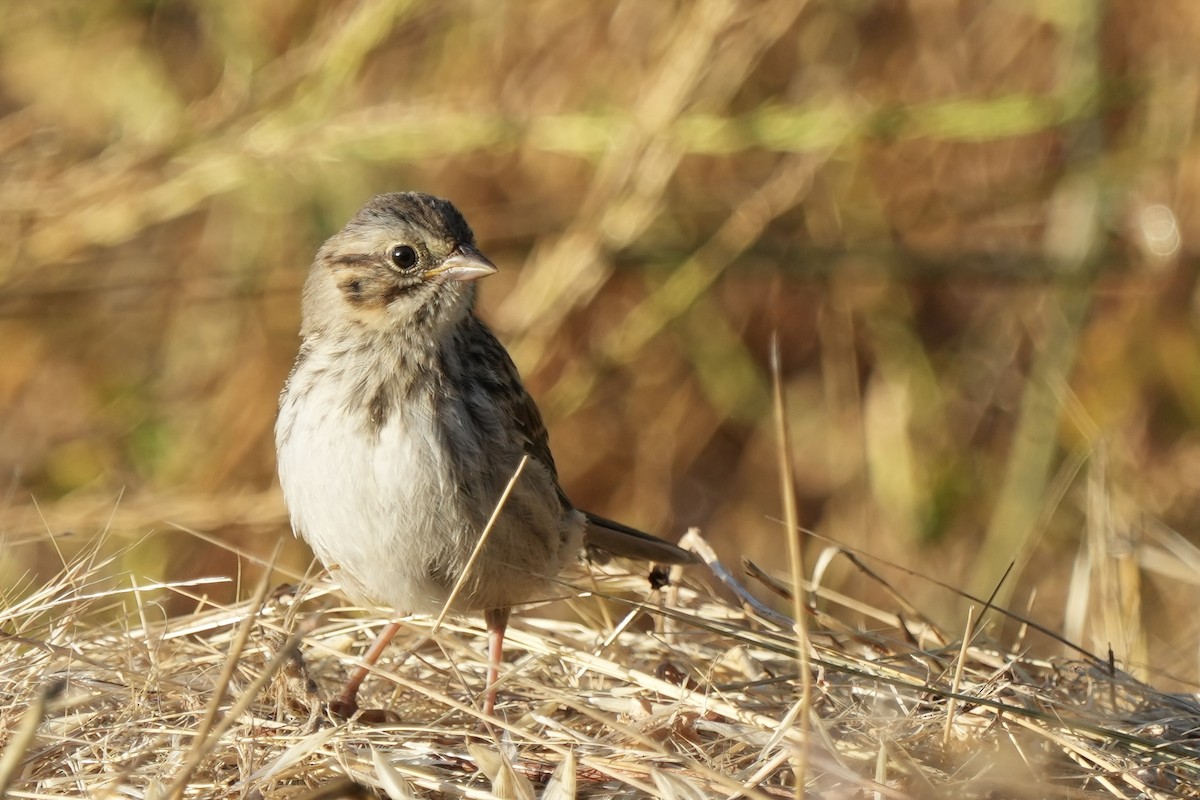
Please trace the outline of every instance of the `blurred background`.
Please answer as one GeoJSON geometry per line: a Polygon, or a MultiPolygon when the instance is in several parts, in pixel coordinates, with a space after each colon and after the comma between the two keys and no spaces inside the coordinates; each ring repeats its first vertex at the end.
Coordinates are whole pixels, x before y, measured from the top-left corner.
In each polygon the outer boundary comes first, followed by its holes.
{"type": "MultiPolygon", "coordinates": [[[[809,565],[835,543],[858,550],[908,600],[943,623],[959,619],[965,604],[908,568],[1001,602],[1166,685],[1197,682],[1200,477],[1200,358],[1194,309],[1200,212],[1199,5],[1192,0],[871,0],[424,2],[6,0],[0,4],[0,583],[9,599],[48,579],[103,534],[110,573],[143,581],[254,573],[229,547],[266,558],[283,536],[285,566],[303,572],[310,554],[290,537],[274,476],[273,425],[277,396],[298,345],[299,291],[314,250],[375,192],[417,188],[454,200],[501,271],[482,286],[481,312],[509,347],[545,413],[565,486],[577,504],[672,538],[698,525],[732,567],[744,556],[786,575],[769,363],[771,337],[779,338],[809,565]]],[[[822,569],[823,585],[878,600],[887,593],[842,557],[822,569]]],[[[990,632],[1016,646],[1059,652],[1044,640],[1020,640],[993,615],[990,632]]],[[[192,601],[165,595],[165,613],[187,611],[192,601]]]]}

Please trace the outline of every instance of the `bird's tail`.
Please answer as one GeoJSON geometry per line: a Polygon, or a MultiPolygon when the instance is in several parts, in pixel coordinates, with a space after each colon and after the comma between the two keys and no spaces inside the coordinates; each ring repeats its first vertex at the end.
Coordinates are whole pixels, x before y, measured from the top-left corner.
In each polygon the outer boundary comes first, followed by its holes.
{"type": "Polygon", "coordinates": [[[659,538],[606,518],[584,511],[587,523],[585,541],[589,559],[604,562],[610,556],[629,557],[664,564],[685,564],[696,563],[700,560],[695,554],[659,538]]]}

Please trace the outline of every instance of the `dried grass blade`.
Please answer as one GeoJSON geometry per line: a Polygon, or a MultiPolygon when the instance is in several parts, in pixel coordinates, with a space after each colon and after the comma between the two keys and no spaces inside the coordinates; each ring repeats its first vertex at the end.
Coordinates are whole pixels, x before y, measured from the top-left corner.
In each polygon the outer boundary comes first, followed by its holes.
{"type": "Polygon", "coordinates": [[[491,781],[493,793],[503,800],[536,800],[535,793],[531,782],[522,775],[518,774],[510,761],[499,752],[479,744],[472,743],[467,745],[467,751],[481,771],[491,781]]]}
{"type": "Polygon", "coordinates": [[[383,789],[391,800],[414,800],[416,796],[407,780],[395,768],[379,750],[371,747],[371,759],[377,776],[383,789]]]}
{"type": "Polygon", "coordinates": [[[543,792],[541,800],[575,800],[577,788],[577,764],[574,749],[568,749],[562,761],[551,776],[543,792]]]}
{"type": "Polygon", "coordinates": [[[192,774],[211,745],[209,737],[217,718],[221,704],[257,617],[268,592],[273,572],[271,566],[277,559],[282,543],[277,543],[269,565],[263,573],[253,599],[230,647],[229,653],[215,687],[204,716],[194,738],[194,743],[184,762],[183,766],[173,782],[167,796],[169,800],[179,800],[192,774]]]}
{"type": "Polygon", "coordinates": [[[955,667],[950,696],[949,696],[943,733],[943,748],[948,748],[950,741],[951,732],[956,712],[957,702],[974,628],[975,607],[971,606],[968,610],[963,640],[955,667]]]}
{"type": "Polygon", "coordinates": [[[22,716],[21,721],[0,758],[0,797],[7,797],[7,791],[29,747],[44,716],[48,702],[61,693],[66,685],[65,681],[56,681],[41,688],[22,716]]]}
{"type": "Polygon", "coordinates": [[[782,500],[784,507],[789,563],[794,590],[792,597],[792,624],[796,639],[796,659],[800,685],[799,740],[794,764],[795,774],[794,794],[798,799],[803,797],[807,771],[808,723],[812,697],[812,678],[810,668],[810,646],[807,627],[807,604],[804,598],[805,575],[799,518],[795,490],[795,471],[791,450],[791,438],[781,373],[778,335],[772,337],[770,357],[782,500]]]}
{"type": "Polygon", "coordinates": [[[292,744],[265,766],[251,775],[246,779],[246,783],[254,783],[272,778],[284,770],[306,758],[326,744],[337,732],[337,727],[328,727],[309,736],[304,736],[292,744]]]}
{"type": "Polygon", "coordinates": [[[465,566],[454,585],[450,594],[430,630],[429,636],[436,635],[470,575],[494,526],[514,487],[529,460],[527,453],[522,458],[496,504],[465,566]]]}

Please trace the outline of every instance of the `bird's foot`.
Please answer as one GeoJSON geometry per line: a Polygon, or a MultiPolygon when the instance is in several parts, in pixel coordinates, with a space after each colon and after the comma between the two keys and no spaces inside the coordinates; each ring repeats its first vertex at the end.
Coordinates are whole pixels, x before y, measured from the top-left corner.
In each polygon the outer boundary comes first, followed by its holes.
{"type": "Polygon", "coordinates": [[[374,725],[396,723],[400,721],[399,715],[388,709],[360,709],[355,698],[340,697],[329,702],[327,707],[331,716],[337,719],[347,720],[354,718],[361,723],[374,725]]]}

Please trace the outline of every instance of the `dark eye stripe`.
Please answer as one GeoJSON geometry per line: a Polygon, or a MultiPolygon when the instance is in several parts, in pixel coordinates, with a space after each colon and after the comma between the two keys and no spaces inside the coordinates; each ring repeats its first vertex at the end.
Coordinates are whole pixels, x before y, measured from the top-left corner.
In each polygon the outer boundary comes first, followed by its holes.
{"type": "Polygon", "coordinates": [[[421,288],[423,284],[419,282],[418,283],[402,284],[394,284],[390,285],[384,294],[383,299],[384,304],[388,305],[400,298],[412,293],[421,288]]]}
{"type": "Polygon", "coordinates": [[[329,261],[330,266],[335,268],[339,267],[360,266],[373,263],[377,260],[376,256],[369,254],[349,254],[337,256],[329,261]]]}

